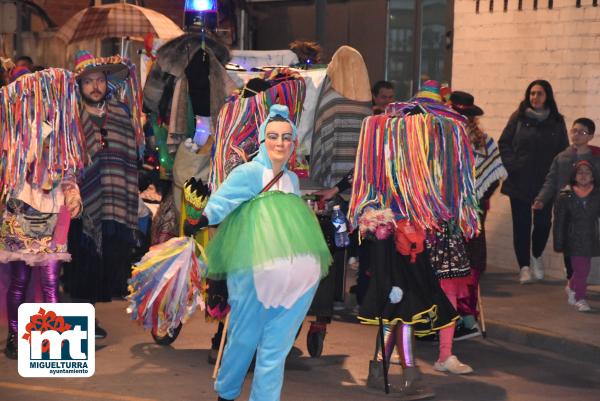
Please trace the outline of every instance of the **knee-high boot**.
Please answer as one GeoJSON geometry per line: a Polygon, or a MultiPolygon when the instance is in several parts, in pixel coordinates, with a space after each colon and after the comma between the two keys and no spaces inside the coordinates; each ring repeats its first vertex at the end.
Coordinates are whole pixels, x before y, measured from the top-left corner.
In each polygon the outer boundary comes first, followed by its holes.
{"type": "Polygon", "coordinates": [[[8,323],[9,329],[5,353],[8,358],[17,359],[18,353],[17,341],[18,323],[18,308],[25,300],[27,290],[31,276],[31,268],[23,262],[12,262],[11,265],[10,283],[7,294],[7,307],[8,323]]]}

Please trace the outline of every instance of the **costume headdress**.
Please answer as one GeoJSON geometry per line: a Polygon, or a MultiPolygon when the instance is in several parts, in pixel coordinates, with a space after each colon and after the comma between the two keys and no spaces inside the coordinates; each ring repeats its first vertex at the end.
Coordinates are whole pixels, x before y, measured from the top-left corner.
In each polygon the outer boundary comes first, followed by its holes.
{"type": "Polygon", "coordinates": [[[366,65],[362,56],[358,51],[351,47],[347,46],[341,46],[334,54],[327,68],[327,75],[331,82],[333,88],[341,95],[346,98],[357,101],[371,101],[372,97],[368,72],[366,65]]]}
{"type": "MultiPolygon", "coordinates": [[[[428,90],[421,92],[410,102],[388,104],[385,114],[366,118],[363,123],[355,165],[352,196],[349,208],[349,218],[354,227],[358,226],[358,217],[368,205],[380,209],[391,208],[400,219],[405,218],[422,229],[439,229],[442,221],[449,221],[466,236],[471,238],[478,230],[478,209],[474,186],[474,158],[464,124],[465,118],[448,107],[433,100],[435,93],[428,90]]],[[[428,87],[435,88],[435,84],[428,87]]]]}
{"type": "Polygon", "coordinates": [[[443,101],[440,91],[440,85],[438,81],[432,80],[428,80],[422,83],[419,91],[412,100],[417,101],[432,101],[440,103],[443,101]]]}
{"type": "MultiPolygon", "coordinates": [[[[306,86],[305,82],[298,72],[287,68],[277,68],[265,72],[261,78],[271,84],[271,87],[250,97],[245,97],[239,94],[232,96],[226,104],[220,110],[215,131],[215,149],[209,182],[212,192],[216,190],[224,180],[228,172],[234,167],[249,160],[259,146],[259,128],[268,116],[271,106],[275,104],[285,105],[288,109],[290,123],[299,121],[305,96],[306,86]]],[[[295,156],[291,155],[290,164],[294,163],[295,156]]]]}
{"type": "Polygon", "coordinates": [[[50,183],[58,183],[63,175],[74,172],[83,167],[84,153],[84,140],[79,126],[78,93],[74,75],[65,69],[50,68],[45,70],[25,75],[11,84],[0,89],[0,152],[0,204],[10,192],[19,192],[26,181],[34,188],[41,188],[50,183]]]}

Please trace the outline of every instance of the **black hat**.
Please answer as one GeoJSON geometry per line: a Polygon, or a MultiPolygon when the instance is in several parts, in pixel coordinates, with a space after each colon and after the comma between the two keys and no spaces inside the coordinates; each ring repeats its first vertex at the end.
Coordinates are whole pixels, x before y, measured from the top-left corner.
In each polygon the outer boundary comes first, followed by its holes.
{"type": "Polygon", "coordinates": [[[482,109],[474,104],[474,97],[470,94],[466,92],[458,91],[453,91],[450,96],[450,100],[452,108],[461,114],[465,116],[471,117],[483,115],[484,113],[482,109]]]}

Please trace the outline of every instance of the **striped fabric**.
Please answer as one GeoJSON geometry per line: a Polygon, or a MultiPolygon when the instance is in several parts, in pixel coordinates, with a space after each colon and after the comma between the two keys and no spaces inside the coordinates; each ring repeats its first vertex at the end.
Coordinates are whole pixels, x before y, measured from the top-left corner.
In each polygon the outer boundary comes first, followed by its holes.
{"type": "Polygon", "coordinates": [[[86,147],[92,162],[84,171],[81,181],[80,190],[83,203],[83,212],[84,232],[96,241],[97,248],[101,246],[101,221],[114,221],[122,224],[131,229],[136,229],[138,222],[138,178],[136,144],[129,113],[126,107],[118,102],[107,102],[107,114],[103,127],[108,132],[105,138],[106,146],[102,150],[100,128],[93,122],[89,113],[84,110],[81,116],[81,122],[86,142],[86,147]]]}
{"type": "Polygon", "coordinates": [[[507,172],[502,163],[497,145],[492,138],[486,135],[486,144],[485,149],[479,148],[474,150],[476,175],[475,186],[477,198],[481,199],[489,187],[496,181],[505,179],[507,176],[507,172]]]}
{"type": "Polygon", "coordinates": [[[55,35],[67,43],[88,39],[116,37],[125,37],[142,38],[149,33],[160,39],[171,39],[182,35],[183,31],[170,19],[164,15],[150,9],[130,4],[118,3],[86,8],[76,14],[63,25],[55,35]]]}
{"type": "Polygon", "coordinates": [[[316,111],[311,150],[310,171],[311,180],[326,187],[330,187],[336,184],[354,166],[361,128],[363,119],[371,114],[371,102],[360,102],[344,98],[331,87],[331,83],[328,78],[322,89],[316,111]]]}

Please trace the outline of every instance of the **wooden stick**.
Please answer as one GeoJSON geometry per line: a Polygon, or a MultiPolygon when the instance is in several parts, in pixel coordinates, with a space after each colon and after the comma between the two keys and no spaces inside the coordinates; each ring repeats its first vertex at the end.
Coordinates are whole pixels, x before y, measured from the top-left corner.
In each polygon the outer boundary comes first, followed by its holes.
{"type": "Polygon", "coordinates": [[[222,358],[225,342],[226,337],[229,323],[230,313],[228,313],[225,320],[220,342],[219,349],[214,369],[212,379],[216,379],[222,358]]]}
{"type": "Polygon", "coordinates": [[[477,301],[479,312],[479,318],[481,325],[482,337],[485,338],[487,337],[485,322],[483,307],[482,302],[480,288],[479,283],[478,285],[478,291],[477,295],[478,299],[477,301]]]}

